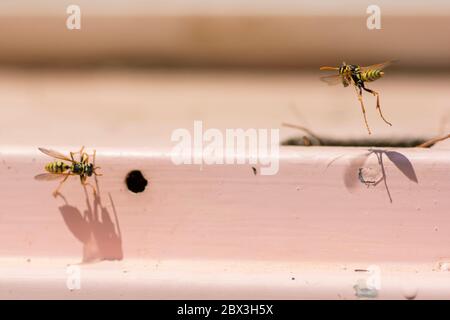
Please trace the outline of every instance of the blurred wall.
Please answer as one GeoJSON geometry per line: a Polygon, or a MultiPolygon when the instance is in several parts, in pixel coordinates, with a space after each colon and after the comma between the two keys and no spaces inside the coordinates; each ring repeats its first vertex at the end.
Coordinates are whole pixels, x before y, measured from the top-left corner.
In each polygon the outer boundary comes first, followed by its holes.
{"type": "Polygon", "coordinates": [[[0,5],[0,65],[52,65],[111,64],[148,66],[268,67],[278,68],[305,67],[315,67],[325,64],[335,65],[344,61],[365,64],[375,63],[390,59],[399,59],[403,68],[450,68],[450,15],[449,4],[444,1],[400,1],[395,4],[380,0],[382,30],[369,30],[366,25],[367,16],[366,10],[371,1],[333,1],[320,5],[305,1],[249,1],[235,2],[190,0],[185,2],[175,1],[168,5],[160,1],[112,1],[109,6],[105,1],[78,1],[82,11],[82,30],[70,30],[66,29],[66,7],[74,1],[44,1],[37,5],[33,2],[21,0],[13,1],[5,0],[0,5]]]}

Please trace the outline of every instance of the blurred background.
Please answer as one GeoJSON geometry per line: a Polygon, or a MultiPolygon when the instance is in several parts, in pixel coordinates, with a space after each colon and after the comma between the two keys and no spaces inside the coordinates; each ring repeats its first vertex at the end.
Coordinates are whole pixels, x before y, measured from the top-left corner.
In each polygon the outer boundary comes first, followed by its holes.
{"type": "Polygon", "coordinates": [[[415,1],[361,1],[351,0],[329,1],[273,0],[148,0],[93,0],[63,1],[1,0],[0,5],[0,104],[3,112],[0,122],[0,145],[65,145],[163,147],[171,147],[170,134],[177,128],[192,129],[194,120],[204,120],[204,128],[281,128],[281,138],[286,139],[299,134],[295,129],[281,127],[283,121],[304,126],[317,134],[338,139],[368,138],[358,100],[353,89],[327,85],[319,80],[319,76],[330,74],[319,70],[322,65],[337,66],[344,62],[366,66],[395,58],[399,61],[387,69],[385,77],[367,85],[380,93],[381,105],[385,116],[394,126],[386,126],[375,110],[375,97],[364,94],[369,124],[375,138],[400,139],[435,136],[450,131],[450,2],[443,0],[415,1]],[[81,30],[70,30],[66,27],[67,9],[73,3],[81,8],[81,30]],[[381,13],[381,29],[370,30],[367,25],[369,5],[378,5],[381,13]]]}

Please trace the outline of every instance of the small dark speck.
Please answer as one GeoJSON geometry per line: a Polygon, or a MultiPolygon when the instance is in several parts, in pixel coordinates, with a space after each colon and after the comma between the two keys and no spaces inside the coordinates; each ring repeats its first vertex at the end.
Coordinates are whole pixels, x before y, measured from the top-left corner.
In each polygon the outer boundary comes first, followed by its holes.
{"type": "Polygon", "coordinates": [[[7,169],[10,170],[12,168],[9,166],[7,166],[7,169]]]}
{"type": "Polygon", "coordinates": [[[26,260],[29,264],[31,261],[31,259],[29,258],[26,260]]]}
{"type": "Polygon", "coordinates": [[[254,167],[252,167],[253,173],[255,175],[257,175],[257,169],[254,167]]]}
{"type": "Polygon", "coordinates": [[[291,280],[295,280],[295,277],[292,277],[291,280]]]}
{"type": "Polygon", "coordinates": [[[123,270],[123,273],[128,273],[128,271],[127,270],[123,270]]]}

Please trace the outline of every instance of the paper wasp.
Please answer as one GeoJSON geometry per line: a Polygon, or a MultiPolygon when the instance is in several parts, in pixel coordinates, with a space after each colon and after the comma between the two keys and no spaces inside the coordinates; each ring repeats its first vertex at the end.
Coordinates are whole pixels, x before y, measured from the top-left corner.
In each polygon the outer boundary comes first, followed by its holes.
{"type": "Polygon", "coordinates": [[[69,176],[79,176],[82,184],[84,186],[88,185],[93,188],[95,195],[96,191],[94,186],[87,182],[87,178],[93,175],[100,176],[102,175],[96,172],[96,170],[101,168],[95,166],[95,161],[96,151],[93,152],[93,163],[89,163],[89,155],[84,150],[84,146],[77,152],[70,152],[70,158],[56,151],[43,148],[39,148],[40,151],[45,154],[56,159],[63,160],[61,161],[56,160],[45,165],[45,170],[48,172],[34,176],[36,180],[46,181],[59,179],[63,179],[53,193],[54,197],[58,194],[59,190],[64,182],[66,181],[69,176]],[[76,162],[74,155],[80,153],[80,160],[76,162]],[[69,163],[63,162],[64,161],[70,162],[69,163]]]}
{"type": "Polygon", "coordinates": [[[353,85],[357,93],[361,106],[366,126],[369,134],[371,133],[367,120],[365,112],[365,109],[362,97],[362,89],[376,96],[377,100],[376,107],[381,117],[388,125],[393,126],[390,122],[385,119],[382,113],[379,100],[379,93],[370,89],[365,86],[365,82],[369,82],[374,81],[382,77],[385,73],[381,71],[395,61],[387,61],[382,63],[363,67],[356,65],[348,65],[344,62],[340,67],[331,67],[325,66],[320,68],[320,70],[337,70],[339,74],[321,77],[321,80],[331,85],[342,83],[346,87],[351,84],[353,85]]]}

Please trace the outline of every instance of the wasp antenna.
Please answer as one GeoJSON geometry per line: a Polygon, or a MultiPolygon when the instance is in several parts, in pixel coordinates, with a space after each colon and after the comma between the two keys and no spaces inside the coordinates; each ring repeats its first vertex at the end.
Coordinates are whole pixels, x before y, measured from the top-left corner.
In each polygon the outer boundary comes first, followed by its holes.
{"type": "Polygon", "coordinates": [[[319,68],[321,69],[319,70],[339,70],[339,69],[338,67],[334,67],[324,66],[319,68]]]}

